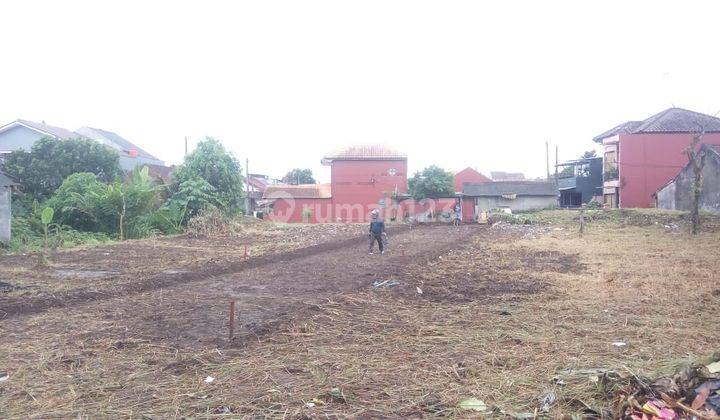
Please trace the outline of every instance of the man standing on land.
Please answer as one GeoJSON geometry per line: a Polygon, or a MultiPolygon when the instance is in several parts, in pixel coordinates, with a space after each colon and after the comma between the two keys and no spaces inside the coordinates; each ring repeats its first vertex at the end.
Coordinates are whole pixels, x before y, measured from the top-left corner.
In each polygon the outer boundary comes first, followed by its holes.
{"type": "Polygon", "coordinates": [[[374,245],[377,241],[380,253],[384,255],[383,235],[386,235],[385,230],[385,226],[384,222],[379,217],[379,213],[376,209],[371,212],[371,219],[369,231],[369,254],[373,254],[374,245]]]}

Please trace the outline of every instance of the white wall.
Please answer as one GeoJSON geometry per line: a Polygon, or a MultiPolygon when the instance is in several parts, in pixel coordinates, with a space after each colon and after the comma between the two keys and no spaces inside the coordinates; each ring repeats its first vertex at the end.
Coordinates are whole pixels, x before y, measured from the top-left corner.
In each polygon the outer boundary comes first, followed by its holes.
{"type": "Polygon", "coordinates": [[[11,188],[0,186],[0,242],[9,242],[11,235],[10,226],[11,228],[11,188]]]}
{"type": "Polygon", "coordinates": [[[479,212],[488,211],[499,208],[509,208],[513,211],[521,211],[538,210],[556,206],[557,204],[557,197],[553,196],[519,196],[514,199],[507,199],[500,197],[476,197],[475,201],[476,205],[476,216],[479,212]]]}

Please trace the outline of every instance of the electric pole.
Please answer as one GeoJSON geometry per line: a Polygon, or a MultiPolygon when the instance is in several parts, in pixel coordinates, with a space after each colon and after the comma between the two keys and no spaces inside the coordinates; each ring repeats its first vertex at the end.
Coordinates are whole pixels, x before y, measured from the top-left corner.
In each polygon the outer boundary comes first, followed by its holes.
{"type": "Polygon", "coordinates": [[[246,196],[245,201],[246,215],[250,215],[251,214],[250,203],[250,196],[249,175],[249,160],[250,159],[246,158],[246,196]]]}
{"type": "Polygon", "coordinates": [[[189,155],[188,154],[188,139],[186,135],[184,139],[185,152],[185,156],[189,155]]]}
{"type": "Polygon", "coordinates": [[[549,159],[549,145],[548,141],[545,142],[546,148],[546,178],[549,182],[550,178],[549,159]]]}
{"type": "Polygon", "coordinates": [[[556,187],[558,184],[558,147],[556,144],[555,157],[555,179],[556,187]]]}

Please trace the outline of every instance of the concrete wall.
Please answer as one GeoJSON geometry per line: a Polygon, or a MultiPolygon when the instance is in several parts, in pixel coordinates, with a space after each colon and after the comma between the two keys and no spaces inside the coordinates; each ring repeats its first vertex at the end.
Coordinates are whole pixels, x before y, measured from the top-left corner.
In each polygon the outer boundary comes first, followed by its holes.
{"type": "MultiPolygon", "coordinates": [[[[692,196],[691,187],[694,180],[694,174],[692,169],[687,165],[678,175],[675,181],[667,185],[662,189],[658,191],[657,198],[657,207],[663,209],[671,210],[690,211],[692,204],[692,196]]],[[[703,180],[701,188],[700,205],[700,209],[704,211],[715,212],[720,212],[720,161],[712,156],[708,156],[703,172],[703,180]]]]}
{"type": "Polygon", "coordinates": [[[0,186],[0,243],[8,243],[11,237],[11,187],[0,186]]]}
{"type": "Polygon", "coordinates": [[[676,205],[676,186],[675,182],[672,182],[657,192],[657,208],[667,210],[677,210],[676,205]]]}
{"type": "Polygon", "coordinates": [[[557,197],[553,196],[518,196],[514,199],[508,199],[492,196],[494,197],[475,197],[475,207],[476,216],[479,212],[502,208],[509,208],[513,211],[520,211],[539,210],[557,205],[557,197]]]}
{"type": "MultiPolygon", "coordinates": [[[[620,134],[619,139],[618,160],[620,195],[619,193],[620,207],[624,208],[643,207],[651,207],[654,203],[653,194],[675,177],[678,173],[688,162],[687,157],[682,151],[692,143],[692,133],[678,133],[668,134],[656,133],[654,134],[620,134]]],[[[720,133],[706,133],[702,139],[702,143],[711,144],[720,144],[720,133]]]]}
{"type": "Polygon", "coordinates": [[[16,126],[6,131],[0,133],[0,152],[4,152],[21,150],[30,151],[33,144],[44,136],[36,131],[35,131],[23,126],[16,126]]]}

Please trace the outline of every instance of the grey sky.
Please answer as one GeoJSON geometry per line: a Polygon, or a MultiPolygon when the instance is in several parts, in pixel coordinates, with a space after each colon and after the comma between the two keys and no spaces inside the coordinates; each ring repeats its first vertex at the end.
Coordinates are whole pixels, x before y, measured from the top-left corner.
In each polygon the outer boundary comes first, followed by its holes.
{"type": "Polygon", "coordinates": [[[0,31],[2,45],[0,123],[23,117],[73,129],[87,125],[115,131],[172,164],[181,161],[186,134],[193,142],[207,134],[218,138],[241,159],[250,156],[251,170],[279,176],[292,167],[311,167],[322,181],[329,178],[328,169],[318,164],[323,154],[347,144],[383,143],[408,153],[411,172],[433,163],[455,171],[470,165],[486,173],[492,170],[522,171],[534,177],[545,173],[544,141],[559,145],[561,159],[570,159],[593,147],[591,137],[627,119],[642,119],[673,105],[713,114],[720,111],[720,89],[717,54],[719,6],[712,2],[614,1],[515,1],[511,2],[335,1],[318,2],[265,2],[4,1],[0,7],[4,16],[0,31]]]}

